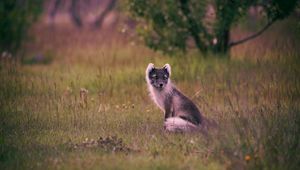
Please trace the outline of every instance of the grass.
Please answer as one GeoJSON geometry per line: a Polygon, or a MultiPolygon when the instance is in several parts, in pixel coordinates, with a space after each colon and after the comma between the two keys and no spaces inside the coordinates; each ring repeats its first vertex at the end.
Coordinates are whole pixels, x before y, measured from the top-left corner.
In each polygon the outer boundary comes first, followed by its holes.
{"type": "MultiPolygon", "coordinates": [[[[43,33],[34,43],[27,46],[29,59],[25,57],[24,62],[2,57],[0,64],[0,112],[1,116],[0,157],[0,169],[162,169],[299,169],[299,147],[300,122],[299,106],[300,92],[300,65],[299,55],[295,52],[271,59],[269,55],[265,56],[255,52],[255,59],[240,58],[236,57],[231,60],[216,58],[203,58],[197,54],[172,57],[153,52],[140,45],[132,45],[128,42],[128,36],[120,35],[112,38],[97,34],[78,30],[65,31],[58,28],[52,35],[50,30],[37,26],[33,32],[43,33]],[[163,115],[149,98],[144,77],[145,68],[150,61],[160,66],[168,62],[172,67],[172,79],[178,87],[198,105],[203,115],[216,121],[220,127],[218,131],[211,131],[208,137],[198,134],[170,134],[163,131],[163,115]],[[112,139],[105,148],[98,146],[86,147],[100,137],[112,139]],[[131,149],[127,152],[113,150],[118,146],[111,135],[122,139],[122,145],[131,149]],[[45,54],[48,63],[30,62],[35,53],[45,54]],[[80,96],[80,88],[88,89],[86,102],[80,96]],[[73,146],[84,146],[78,148],[73,146]]],[[[238,50],[234,48],[234,55],[238,54],[238,50]]],[[[240,54],[244,54],[244,46],[240,54]]],[[[292,49],[293,44],[287,46],[292,49]]]]}

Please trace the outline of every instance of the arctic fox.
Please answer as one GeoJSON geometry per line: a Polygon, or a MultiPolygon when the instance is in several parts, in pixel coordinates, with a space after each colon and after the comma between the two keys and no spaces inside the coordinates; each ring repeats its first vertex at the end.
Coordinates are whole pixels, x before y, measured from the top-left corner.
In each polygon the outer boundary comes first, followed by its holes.
{"type": "Polygon", "coordinates": [[[179,91],[171,82],[170,78],[171,74],[171,67],[169,64],[165,64],[162,68],[155,68],[154,64],[150,63],[146,70],[146,79],[149,91],[151,96],[153,100],[156,104],[164,113],[164,126],[165,130],[172,132],[186,132],[191,131],[198,130],[203,120],[199,110],[193,102],[179,91]]]}

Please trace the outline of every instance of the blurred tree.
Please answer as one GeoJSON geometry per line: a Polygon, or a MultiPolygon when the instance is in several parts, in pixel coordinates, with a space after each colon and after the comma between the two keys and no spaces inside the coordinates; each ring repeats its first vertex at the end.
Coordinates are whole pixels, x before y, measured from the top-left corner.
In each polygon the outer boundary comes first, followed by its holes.
{"type": "Polygon", "coordinates": [[[53,20],[54,20],[56,13],[57,15],[58,10],[62,3],[62,1],[60,0],[54,0],[52,9],[50,10],[49,15],[52,21],[53,20]]]}
{"type": "Polygon", "coordinates": [[[167,0],[163,1],[155,0],[150,1],[144,0],[128,0],[127,6],[133,17],[143,21],[140,27],[137,28],[139,33],[143,36],[146,44],[151,48],[169,53],[173,53],[176,51],[186,51],[189,40],[192,39],[199,51],[205,54],[209,51],[216,53],[227,54],[230,48],[236,45],[243,43],[260,35],[272,25],[276,21],[287,17],[295,8],[299,0],[246,0],[242,1],[238,0],[177,0],[179,1],[167,0]],[[249,7],[258,6],[262,7],[266,17],[267,23],[263,28],[254,34],[234,42],[230,41],[230,31],[233,25],[236,23],[248,13],[249,7]]]}
{"type": "Polygon", "coordinates": [[[82,27],[82,21],[80,15],[79,11],[80,12],[79,0],[72,0],[71,3],[70,10],[71,18],[74,24],[78,27],[82,27]]]}
{"type": "Polygon", "coordinates": [[[40,14],[42,10],[42,1],[38,0],[1,0],[0,3],[0,52],[4,51],[15,52],[20,47],[22,42],[26,36],[27,31],[29,27],[37,18],[38,14],[40,14]]]}
{"type": "Polygon", "coordinates": [[[72,0],[68,3],[65,2],[69,2],[66,0],[50,0],[52,7],[49,13],[49,16],[52,22],[57,14],[59,9],[64,7],[67,6],[70,17],[71,20],[76,27],[80,28],[84,26],[85,19],[88,14],[97,11],[102,11],[96,13],[100,13],[95,17],[95,19],[92,23],[92,27],[99,29],[102,25],[105,19],[108,15],[115,7],[117,3],[117,0],[72,0]]]}
{"type": "Polygon", "coordinates": [[[109,11],[110,13],[115,6],[117,1],[118,0],[110,0],[108,4],[102,13],[100,13],[98,17],[96,19],[94,23],[94,26],[97,28],[101,28],[103,22],[105,18],[108,15],[109,11]]]}

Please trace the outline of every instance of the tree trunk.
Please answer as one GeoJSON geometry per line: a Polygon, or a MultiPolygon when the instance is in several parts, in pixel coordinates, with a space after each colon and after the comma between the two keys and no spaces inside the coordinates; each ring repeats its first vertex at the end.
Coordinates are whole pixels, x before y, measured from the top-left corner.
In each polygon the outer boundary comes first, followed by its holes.
{"type": "Polygon", "coordinates": [[[230,35],[230,29],[228,28],[225,29],[219,32],[219,34],[218,34],[216,39],[213,45],[213,51],[214,53],[223,54],[227,55],[229,51],[230,45],[229,47],[230,35]]]}
{"type": "Polygon", "coordinates": [[[52,8],[49,14],[51,18],[51,20],[53,20],[55,16],[56,15],[58,10],[61,5],[62,1],[60,0],[55,0],[52,8]]]}
{"type": "Polygon", "coordinates": [[[80,17],[79,10],[78,0],[72,0],[71,4],[70,11],[71,18],[74,24],[78,27],[82,27],[82,22],[80,17]]]}
{"type": "Polygon", "coordinates": [[[103,12],[97,17],[94,23],[94,27],[98,28],[102,28],[101,27],[105,18],[114,7],[115,7],[116,3],[117,0],[110,0],[109,4],[107,6],[103,12]]]}
{"type": "Polygon", "coordinates": [[[196,20],[191,14],[191,12],[189,8],[189,1],[187,0],[180,0],[180,8],[182,12],[186,17],[188,22],[188,29],[199,51],[203,53],[204,54],[206,54],[207,50],[207,48],[205,44],[201,39],[199,35],[200,32],[202,32],[206,35],[208,34],[205,32],[205,28],[201,27],[196,21],[196,20]]]}

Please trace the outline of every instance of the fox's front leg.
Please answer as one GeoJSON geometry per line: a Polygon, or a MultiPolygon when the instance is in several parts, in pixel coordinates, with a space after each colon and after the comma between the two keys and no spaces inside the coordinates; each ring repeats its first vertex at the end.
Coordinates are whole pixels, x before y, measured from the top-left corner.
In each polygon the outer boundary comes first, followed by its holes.
{"type": "Polygon", "coordinates": [[[165,120],[170,117],[172,117],[172,114],[171,109],[166,109],[168,110],[165,110],[164,116],[164,120],[165,120]]]}
{"type": "Polygon", "coordinates": [[[165,105],[165,109],[164,120],[168,119],[166,118],[173,117],[174,116],[172,104],[170,103],[172,103],[170,99],[168,99],[167,101],[166,99],[165,105]]]}

